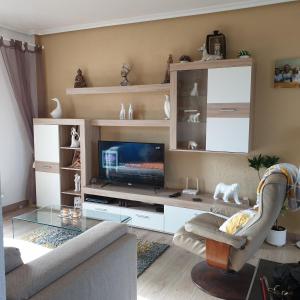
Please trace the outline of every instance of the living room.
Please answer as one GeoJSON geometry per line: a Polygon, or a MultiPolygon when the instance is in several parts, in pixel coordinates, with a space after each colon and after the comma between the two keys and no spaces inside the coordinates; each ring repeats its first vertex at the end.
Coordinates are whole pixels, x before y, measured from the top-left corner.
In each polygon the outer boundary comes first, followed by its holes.
{"type": "Polygon", "coordinates": [[[300,299],[299,266],[300,255],[299,142],[297,135],[299,127],[298,108],[300,86],[299,25],[300,2],[284,0],[144,1],[53,1],[46,3],[29,0],[25,3],[0,1],[0,84],[1,92],[0,126],[1,223],[0,252],[0,299],[101,299],[105,300],[212,299],[300,299]]]}

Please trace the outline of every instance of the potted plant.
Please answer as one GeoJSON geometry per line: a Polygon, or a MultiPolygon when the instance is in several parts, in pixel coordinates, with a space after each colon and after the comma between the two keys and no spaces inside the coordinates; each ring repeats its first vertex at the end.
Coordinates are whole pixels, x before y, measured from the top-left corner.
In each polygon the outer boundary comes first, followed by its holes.
{"type": "MultiPolygon", "coordinates": [[[[266,239],[267,243],[271,244],[272,245],[280,247],[280,246],[284,246],[286,243],[286,241],[287,231],[285,227],[279,225],[278,222],[278,218],[275,223],[272,227],[266,239]]],[[[283,215],[285,214],[286,208],[284,205],[283,207],[280,214],[283,215]]]]}
{"type": "MultiPolygon", "coordinates": [[[[261,177],[260,170],[268,168],[278,163],[280,159],[280,158],[276,156],[264,155],[260,154],[258,155],[248,159],[249,165],[252,168],[256,170],[259,178],[261,181],[261,177]]],[[[287,230],[282,225],[281,227],[278,223],[278,218],[275,223],[272,227],[266,239],[267,242],[272,245],[277,246],[281,246],[285,245],[286,241],[287,230]]],[[[283,215],[286,210],[287,209],[284,205],[281,211],[281,215],[283,215]]]]}

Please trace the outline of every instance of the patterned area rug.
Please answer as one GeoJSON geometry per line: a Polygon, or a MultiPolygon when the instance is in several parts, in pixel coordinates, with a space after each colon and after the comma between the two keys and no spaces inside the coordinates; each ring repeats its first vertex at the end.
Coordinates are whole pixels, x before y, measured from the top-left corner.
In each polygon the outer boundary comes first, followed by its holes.
{"type": "MultiPolygon", "coordinates": [[[[46,227],[40,227],[42,228],[33,231],[21,237],[21,239],[49,248],[53,249],[59,246],[80,234],[75,232],[63,229],[58,228],[46,227]]],[[[153,264],[156,259],[166,251],[169,247],[169,245],[156,242],[150,242],[145,240],[137,239],[137,271],[138,277],[148,268],[153,264]]]]}

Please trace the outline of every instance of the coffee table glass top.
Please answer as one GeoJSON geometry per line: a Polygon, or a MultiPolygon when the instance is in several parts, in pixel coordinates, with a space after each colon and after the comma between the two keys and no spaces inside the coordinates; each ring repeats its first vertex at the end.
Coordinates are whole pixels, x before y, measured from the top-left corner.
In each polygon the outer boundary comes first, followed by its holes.
{"type": "Polygon", "coordinates": [[[69,209],[71,213],[74,208],[66,206],[45,206],[47,207],[40,208],[28,213],[17,216],[12,219],[13,223],[19,221],[29,222],[32,223],[60,228],[76,231],[83,232],[96,225],[102,221],[110,221],[120,223],[127,223],[131,221],[131,217],[118,214],[109,213],[93,210],[85,209],[81,209],[81,216],[78,218],[72,218],[71,215],[63,217],[61,213],[63,208],[66,213],[69,209]]]}

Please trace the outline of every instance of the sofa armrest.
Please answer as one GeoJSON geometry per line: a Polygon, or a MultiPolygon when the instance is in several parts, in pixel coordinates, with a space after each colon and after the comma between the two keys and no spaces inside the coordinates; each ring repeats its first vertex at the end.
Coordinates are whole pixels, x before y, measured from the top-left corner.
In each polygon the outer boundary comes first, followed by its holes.
{"type": "Polygon", "coordinates": [[[128,227],[124,224],[118,224],[111,222],[102,222],[45,255],[27,264],[25,264],[6,275],[7,300],[25,299],[29,298],[56,280],[72,270],[77,266],[105,248],[116,240],[128,233],[128,227]]]}
{"type": "Polygon", "coordinates": [[[229,245],[237,249],[241,248],[245,245],[247,240],[246,237],[240,236],[236,236],[225,233],[219,230],[219,227],[215,225],[201,220],[201,215],[199,216],[194,218],[185,224],[185,230],[192,233],[207,239],[212,240],[229,245]]]}

